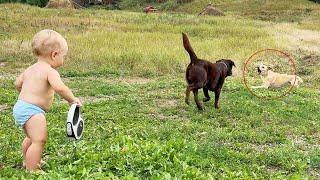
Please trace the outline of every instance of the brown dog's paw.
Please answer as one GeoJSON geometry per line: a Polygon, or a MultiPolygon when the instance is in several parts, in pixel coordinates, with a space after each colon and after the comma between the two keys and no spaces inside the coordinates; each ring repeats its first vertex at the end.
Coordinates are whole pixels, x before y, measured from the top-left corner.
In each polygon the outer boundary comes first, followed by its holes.
{"type": "Polygon", "coordinates": [[[205,109],[201,106],[197,106],[198,110],[203,111],[205,109]]]}
{"type": "Polygon", "coordinates": [[[203,102],[206,102],[210,100],[210,98],[205,98],[204,97],[203,102]]]}
{"type": "Polygon", "coordinates": [[[189,100],[190,99],[185,99],[185,103],[188,105],[190,105],[189,100]]]}

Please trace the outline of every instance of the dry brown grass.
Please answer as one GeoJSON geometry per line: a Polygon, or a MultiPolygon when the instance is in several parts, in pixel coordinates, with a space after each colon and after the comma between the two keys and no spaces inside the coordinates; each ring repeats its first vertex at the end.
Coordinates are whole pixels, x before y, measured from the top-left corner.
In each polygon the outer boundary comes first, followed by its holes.
{"type": "Polygon", "coordinates": [[[68,0],[50,0],[47,5],[46,8],[73,8],[73,7],[72,3],[68,0]]]}

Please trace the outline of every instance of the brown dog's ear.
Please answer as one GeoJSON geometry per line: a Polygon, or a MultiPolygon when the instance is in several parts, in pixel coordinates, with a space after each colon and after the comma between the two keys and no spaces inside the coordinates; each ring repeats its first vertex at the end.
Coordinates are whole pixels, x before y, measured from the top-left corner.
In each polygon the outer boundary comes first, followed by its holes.
{"type": "Polygon", "coordinates": [[[269,70],[273,70],[272,69],[269,65],[267,69],[269,70]]]}

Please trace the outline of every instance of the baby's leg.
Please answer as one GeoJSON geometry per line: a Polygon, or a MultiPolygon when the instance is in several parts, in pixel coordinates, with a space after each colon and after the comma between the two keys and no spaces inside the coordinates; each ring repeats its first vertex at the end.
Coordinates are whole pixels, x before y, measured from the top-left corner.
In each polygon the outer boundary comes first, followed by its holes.
{"type": "Polygon", "coordinates": [[[45,143],[46,143],[47,139],[47,126],[45,116],[42,114],[39,114],[32,116],[27,122],[24,127],[25,131],[30,139],[31,140],[31,144],[27,150],[26,153],[25,163],[26,165],[26,169],[33,171],[39,169],[41,158],[45,143]]]}
{"type": "Polygon", "coordinates": [[[22,148],[23,160],[23,167],[25,167],[26,158],[26,154],[27,150],[30,146],[31,145],[31,141],[30,138],[26,137],[23,142],[22,144],[22,148]]]}

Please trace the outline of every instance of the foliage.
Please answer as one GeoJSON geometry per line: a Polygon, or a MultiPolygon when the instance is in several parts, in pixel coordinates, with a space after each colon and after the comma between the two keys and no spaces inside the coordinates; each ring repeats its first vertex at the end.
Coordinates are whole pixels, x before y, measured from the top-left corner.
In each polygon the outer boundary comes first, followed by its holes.
{"type": "Polygon", "coordinates": [[[46,6],[46,5],[48,2],[48,0],[0,0],[0,4],[3,3],[24,3],[37,6],[42,7],[46,6]]]}
{"type": "Polygon", "coordinates": [[[309,0],[317,3],[320,3],[320,0],[309,0]]]}

